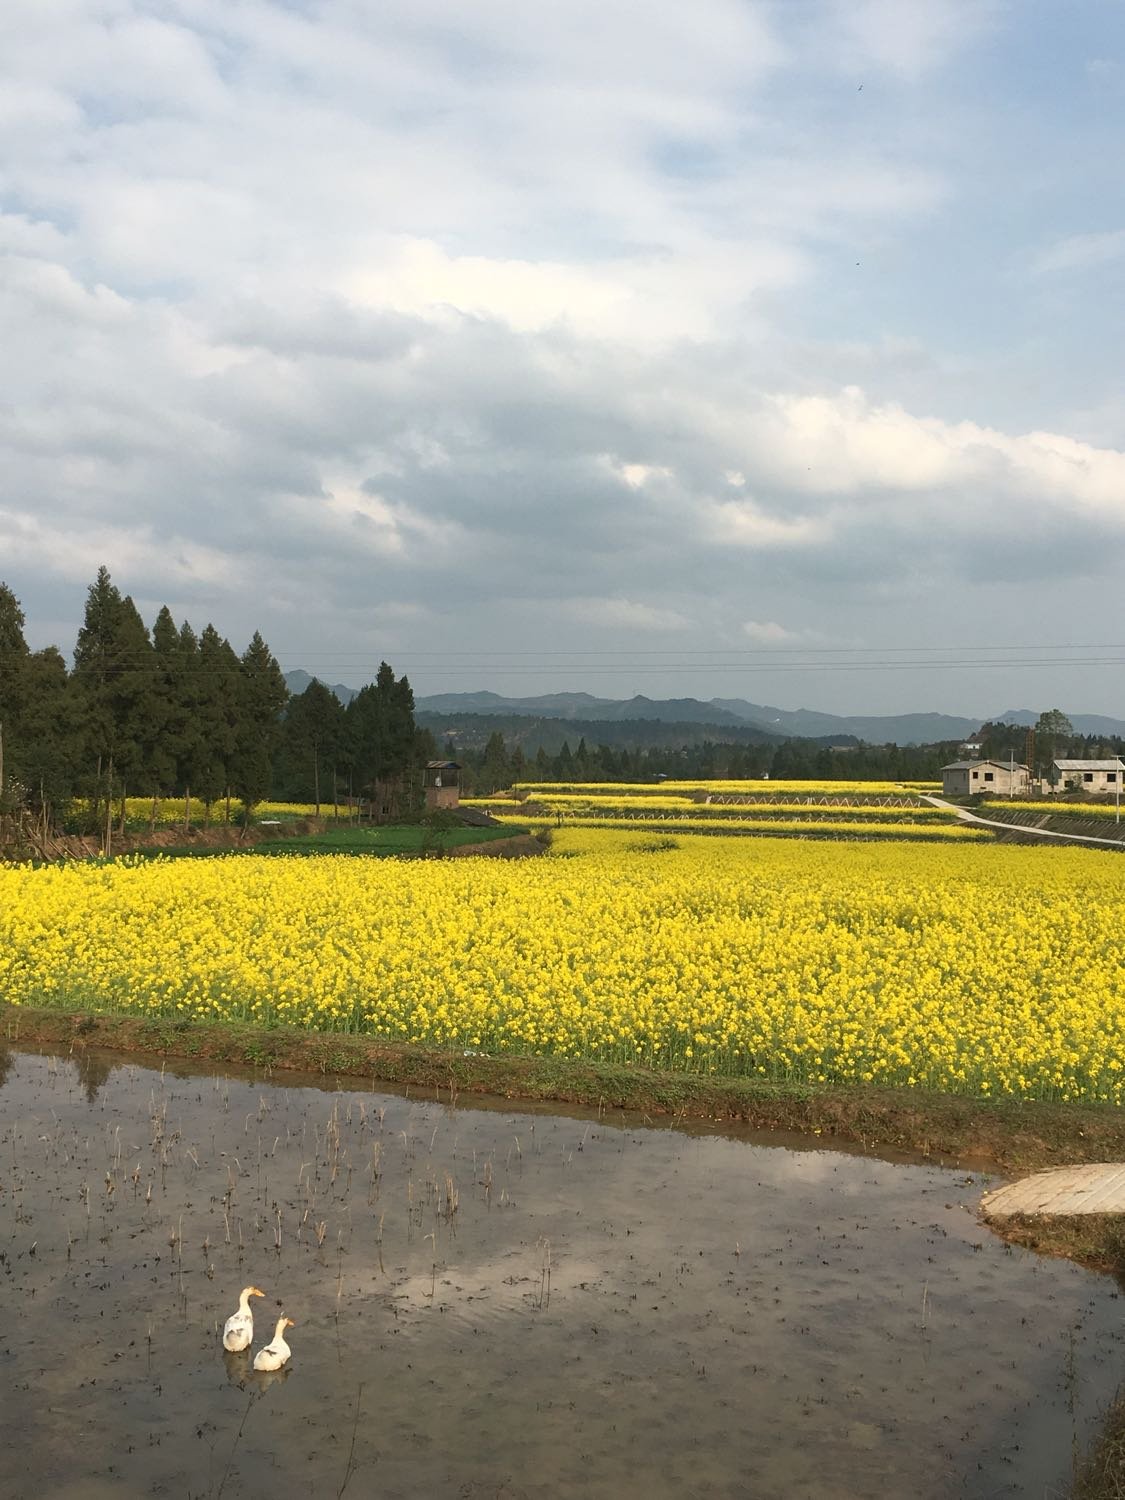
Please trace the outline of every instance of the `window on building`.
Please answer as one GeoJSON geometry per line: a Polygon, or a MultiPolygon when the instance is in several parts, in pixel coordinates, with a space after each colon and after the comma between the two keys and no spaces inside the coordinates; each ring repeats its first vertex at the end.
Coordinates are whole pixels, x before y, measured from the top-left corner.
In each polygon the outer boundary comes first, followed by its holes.
{"type": "Polygon", "coordinates": [[[984,778],[986,782],[992,782],[994,779],[994,773],[985,773],[984,778]]]}
{"type": "Polygon", "coordinates": [[[1111,784],[1117,782],[1117,772],[1106,772],[1106,782],[1111,784]]]}
{"type": "Polygon", "coordinates": [[[1094,777],[1092,772],[1083,773],[1083,778],[1084,782],[1093,782],[1094,777]]]}
{"type": "Polygon", "coordinates": [[[979,774],[975,769],[972,773],[972,779],[978,779],[979,774]]]}

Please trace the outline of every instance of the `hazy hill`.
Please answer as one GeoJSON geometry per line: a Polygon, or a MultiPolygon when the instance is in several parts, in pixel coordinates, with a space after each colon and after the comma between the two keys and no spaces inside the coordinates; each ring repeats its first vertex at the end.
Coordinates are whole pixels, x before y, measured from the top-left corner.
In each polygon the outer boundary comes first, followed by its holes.
{"type": "Polygon", "coordinates": [[[979,720],[936,714],[910,714],[898,716],[839,716],[806,710],[790,711],[737,699],[718,699],[707,702],[692,698],[655,700],[639,694],[628,700],[597,699],[585,694],[553,694],[527,698],[504,697],[492,693],[448,694],[419,698],[416,707],[423,712],[492,714],[512,717],[527,716],[585,720],[588,724],[636,720],[709,725],[726,732],[740,725],[753,725],[779,738],[796,737],[829,740],[842,743],[855,738],[874,743],[920,744],[963,739],[981,726],[979,720]]]}
{"type": "MultiPolygon", "coordinates": [[[[980,730],[982,719],[935,713],[911,713],[899,715],[836,715],[805,709],[787,710],[738,698],[717,698],[706,702],[695,698],[653,699],[641,694],[624,700],[601,698],[585,692],[564,692],[518,697],[480,691],[417,697],[416,712],[433,728],[430,716],[487,716],[512,722],[516,729],[521,718],[572,724],[570,738],[607,739],[595,726],[633,722],[677,728],[687,725],[712,729],[704,738],[731,738],[735,728],[752,726],[774,738],[807,738],[842,744],[854,739],[877,745],[892,743],[905,746],[964,740],[980,730]]],[[[1125,721],[1097,714],[1070,714],[1076,732],[1104,737],[1125,735],[1125,721]]],[[[1037,711],[1020,709],[989,716],[993,721],[1033,725],[1039,716],[1037,711]]],[[[284,674],[291,693],[301,693],[313,679],[306,671],[296,670],[284,674]]],[[[357,689],[341,684],[328,684],[345,705],[355,696],[357,689]]]]}
{"type": "Polygon", "coordinates": [[[872,744],[893,743],[911,745],[963,740],[980,729],[981,720],[935,713],[917,713],[888,716],[841,716],[807,710],[790,711],[737,699],[719,699],[715,703],[745,721],[759,724],[778,733],[802,737],[853,736],[872,744]]]}
{"type": "MultiPolygon", "coordinates": [[[[295,696],[303,693],[314,679],[312,675],[300,669],[296,669],[283,674],[285,682],[291,694],[295,696]]],[[[359,690],[342,684],[325,684],[341,703],[345,705],[353,699],[359,690]]]]}
{"type": "Polygon", "coordinates": [[[565,741],[573,752],[584,737],[589,750],[602,743],[615,749],[674,748],[711,741],[747,745],[774,745],[787,738],[752,725],[733,722],[717,724],[649,719],[567,719],[521,713],[437,713],[424,709],[416,711],[416,723],[431,730],[440,744],[451,737],[461,750],[482,750],[493,733],[501,733],[509,749],[519,746],[530,759],[542,747],[547,754],[557,754],[565,741]]]}
{"type": "Polygon", "coordinates": [[[495,714],[603,722],[638,720],[680,723],[736,724],[744,720],[722,708],[693,698],[654,700],[640,694],[628,700],[600,699],[584,693],[560,693],[529,697],[505,697],[489,692],[440,694],[416,699],[416,708],[424,712],[495,714]]]}

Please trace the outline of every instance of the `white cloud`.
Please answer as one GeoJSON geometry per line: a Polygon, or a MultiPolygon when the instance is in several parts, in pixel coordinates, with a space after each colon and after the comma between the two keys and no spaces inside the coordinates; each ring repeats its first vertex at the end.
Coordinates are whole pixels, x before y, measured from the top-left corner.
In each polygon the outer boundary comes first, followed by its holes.
{"type": "Polygon", "coordinates": [[[912,79],[946,64],[952,56],[968,47],[996,19],[997,7],[993,0],[835,0],[838,24],[846,40],[845,52],[853,68],[866,62],[912,79]]]}
{"type": "Polygon", "coordinates": [[[720,309],[729,305],[732,297],[748,299],[760,291],[793,285],[806,271],[799,252],[770,244],[740,246],[737,252],[716,247],[683,251],[673,256],[662,250],[648,258],[586,264],[450,255],[433,242],[412,240],[382,247],[370,264],[342,276],[339,288],[348,299],[362,306],[440,318],[445,313],[499,319],[520,332],[538,332],[560,323],[597,340],[626,338],[645,343],[713,334],[720,309]]]}
{"type": "Polygon", "coordinates": [[[756,621],[750,620],[743,622],[742,631],[749,639],[766,644],[778,644],[793,643],[803,639],[803,632],[791,630],[774,621],[756,621]]]}
{"type": "Polygon", "coordinates": [[[764,551],[811,547],[827,543],[833,528],[827,520],[808,516],[780,517],[766,514],[752,501],[705,501],[700,504],[700,519],[709,542],[715,547],[732,546],[764,551]]]}
{"type": "Polygon", "coordinates": [[[1063,238],[1039,253],[1033,260],[1032,269],[1034,273],[1043,275],[1074,271],[1080,272],[1111,264],[1125,257],[1125,228],[1111,231],[1074,235],[1063,238]]]}
{"type": "Polygon", "coordinates": [[[229,593],[249,587],[255,570],[253,558],[237,556],[219,546],[203,544],[186,535],[155,534],[150,527],[104,525],[92,520],[76,524],[60,534],[50,518],[0,508],[0,551],[8,568],[46,568],[49,574],[77,585],[89,584],[100,560],[108,561],[121,576],[145,580],[145,592],[201,586],[208,592],[229,593]]]}
{"type": "MultiPolygon", "coordinates": [[[[1125,231],[1079,233],[1049,174],[1026,167],[1045,139],[1007,144],[983,50],[953,99],[943,69],[1006,15],[988,0],[810,0],[808,7],[707,0],[689,10],[590,0],[528,20],[516,0],[468,14],[449,0],[303,6],[271,0],[46,0],[0,19],[0,344],[0,563],[32,614],[43,579],[87,580],[103,556],[125,587],[239,622],[329,638],[364,627],[439,653],[451,640],[508,641],[514,618],[530,649],[552,649],[562,620],[569,636],[782,642],[878,634],[867,620],[836,625],[830,615],[886,606],[886,632],[915,621],[891,602],[1010,588],[1003,607],[1020,618],[1026,578],[1058,587],[1121,567],[1125,462],[1110,419],[1080,427],[1059,412],[1116,410],[1117,389],[1056,348],[1042,279],[1006,287],[979,318],[980,265],[1029,264],[1029,250],[980,241],[970,262],[962,233],[982,192],[1019,194],[1041,275],[1112,265],[1125,249],[1125,231]]],[[[1082,311],[1080,277],[1059,292],[1082,311]]]]}
{"type": "Polygon", "coordinates": [[[582,623],[601,627],[647,632],[678,632],[690,628],[693,622],[677,611],[658,606],[654,606],[623,598],[575,598],[561,601],[559,606],[562,613],[582,623]]]}
{"type": "MultiPolygon", "coordinates": [[[[882,504],[881,496],[929,496],[944,508],[949,523],[961,495],[985,493],[1026,507],[1045,506],[1099,521],[1116,529],[1125,526],[1125,453],[1080,442],[1056,433],[1038,431],[1014,436],[971,422],[951,423],[910,413],[895,405],[874,405],[858,387],[849,387],[836,394],[811,397],[777,394],[766,398],[749,424],[750,445],[762,472],[804,497],[800,504],[821,506],[824,497],[865,497],[868,505],[882,504]]],[[[834,500],[832,512],[838,523],[843,513],[834,500]]]]}

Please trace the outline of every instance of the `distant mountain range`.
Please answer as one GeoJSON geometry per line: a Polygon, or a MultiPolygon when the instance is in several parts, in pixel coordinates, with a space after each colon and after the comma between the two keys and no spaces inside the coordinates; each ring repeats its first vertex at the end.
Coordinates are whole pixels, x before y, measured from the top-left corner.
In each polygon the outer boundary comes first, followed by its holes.
{"type": "MultiPolygon", "coordinates": [[[[754,728],[773,736],[908,745],[965,740],[980,730],[982,719],[932,713],[873,716],[836,715],[809,710],[787,710],[742,699],[652,699],[640,694],[625,700],[605,699],[583,692],[565,692],[526,697],[508,697],[487,691],[430,695],[416,699],[416,710],[429,716],[439,715],[452,721],[458,716],[492,716],[576,721],[583,725],[637,721],[714,726],[717,730],[754,728]]],[[[1104,736],[1125,736],[1125,721],[1101,715],[1071,714],[1071,720],[1077,733],[1104,736]]],[[[1026,709],[1014,709],[990,716],[993,721],[1034,725],[1039,713],[1026,709]]],[[[284,674],[292,693],[301,693],[313,679],[300,670],[284,674]]],[[[357,690],[337,683],[330,686],[341,702],[348,703],[357,690]]]]}

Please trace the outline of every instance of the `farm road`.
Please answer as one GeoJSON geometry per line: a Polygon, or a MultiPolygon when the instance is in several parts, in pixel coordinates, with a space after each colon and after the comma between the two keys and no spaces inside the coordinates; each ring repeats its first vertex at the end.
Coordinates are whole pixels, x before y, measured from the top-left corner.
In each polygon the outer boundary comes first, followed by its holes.
{"type": "Polygon", "coordinates": [[[1112,848],[1119,851],[1123,849],[1122,840],[1088,835],[1069,834],[1052,830],[1036,828],[981,817],[958,805],[932,794],[922,794],[922,800],[944,810],[955,812],[962,821],[995,829],[1010,833],[1014,832],[1031,836],[1080,843],[1097,847],[1112,848]]]}

